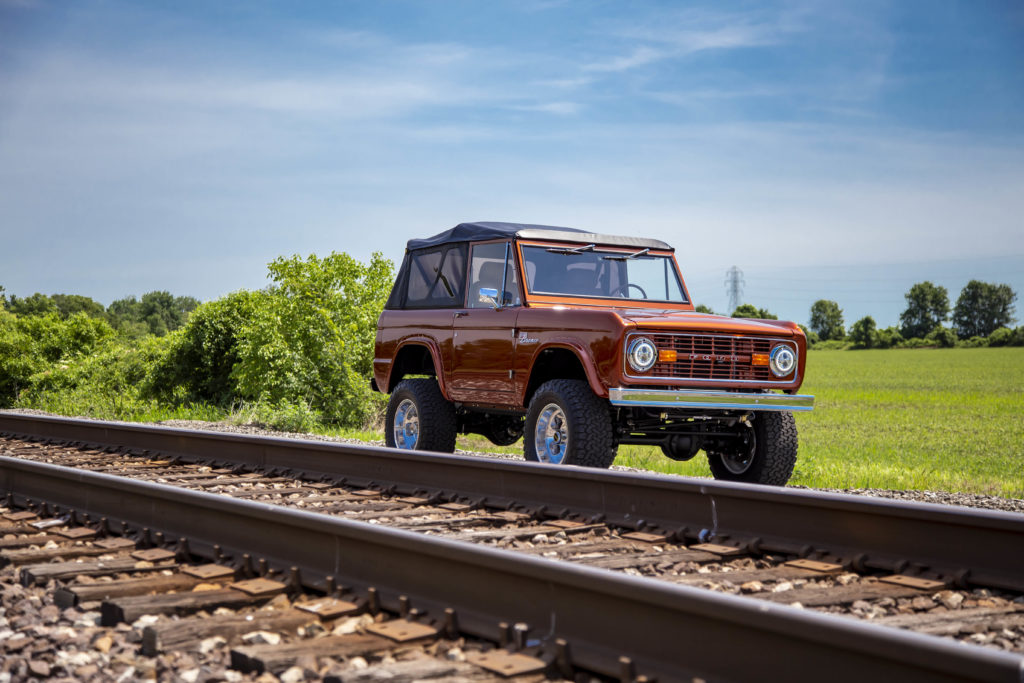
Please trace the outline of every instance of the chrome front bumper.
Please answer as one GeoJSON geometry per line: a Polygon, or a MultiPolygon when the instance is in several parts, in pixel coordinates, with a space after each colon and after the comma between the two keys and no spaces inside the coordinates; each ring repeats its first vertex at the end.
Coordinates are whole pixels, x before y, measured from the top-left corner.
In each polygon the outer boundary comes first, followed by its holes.
{"type": "Polygon", "coordinates": [[[610,403],[615,406],[629,407],[678,408],[704,408],[765,411],[813,411],[814,396],[767,393],[741,393],[711,390],[671,390],[616,388],[610,388],[609,393],[610,403]]]}

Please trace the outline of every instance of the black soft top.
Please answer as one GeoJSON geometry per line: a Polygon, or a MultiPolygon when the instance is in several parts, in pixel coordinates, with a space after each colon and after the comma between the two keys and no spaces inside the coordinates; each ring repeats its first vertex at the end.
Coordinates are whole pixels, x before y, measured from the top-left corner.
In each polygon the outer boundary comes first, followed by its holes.
{"type": "Polygon", "coordinates": [[[421,249],[449,243],[487,240],[491,239],[512,238],[557,240],[585,244],[595,244],[636,248],[645,248],[674,251],[669,245],[659,240],[643,238],[597,234],[574,228],[499,222],[475,222],[460,224],[451,229],[428,238],[410,240],[407,244],[407,251],[421,249]]]}

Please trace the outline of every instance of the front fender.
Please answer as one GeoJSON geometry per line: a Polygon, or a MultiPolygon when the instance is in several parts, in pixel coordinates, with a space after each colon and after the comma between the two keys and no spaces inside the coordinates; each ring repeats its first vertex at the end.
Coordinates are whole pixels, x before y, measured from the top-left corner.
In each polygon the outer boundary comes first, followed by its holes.
{"type": "MultiPolygon", "coordinates": [[[[579,340],[571,338],[555,338],[546,341],[535,350],[530,363],[531,373],[536,364],[537,360],[544,351],[554,349],[562,349],[571,351],[580,363],[590,387],[594,394],[601,398],[609,398],[607,386],[602,381],[593,360],[588,347],[579,340]]],[[[523,398],[525,403],[525,392],[523,398]]]]}

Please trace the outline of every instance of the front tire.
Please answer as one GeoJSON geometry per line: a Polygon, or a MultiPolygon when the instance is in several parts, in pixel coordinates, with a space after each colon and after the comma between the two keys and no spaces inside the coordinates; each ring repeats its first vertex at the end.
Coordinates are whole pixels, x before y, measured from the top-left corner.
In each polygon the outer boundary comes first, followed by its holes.
{"type": "Polygon", "coordinates": [[[537,389],[529,404],[524,433],[524,454],[526,460],[558,465],[568,464],[602,468],[610,467],[616,456],[617,447],[614,443],[611,416],[608,403],[595,395],[585,381],[560,379],[547,381],[537,389]]]}
{"type": "Polygon", "coordinates": [[[403,380],[395,388],[390,397],[386,414],[385,431],[386,446],[394,448],[452,453],[455,448],[457,425],[454,405],[444,398],[435,379],[417,378],[403,380]]]}
{"type": "Polygon", "coordinates": [[[738,447],[730,451],[711,451],[707,453],[710,468],[715,479],[780,486],[787,483],[793,472],[797,456],[798,440],[795,419],[790,411],[755,413],[752,424],[738,441],[738,447]]]}

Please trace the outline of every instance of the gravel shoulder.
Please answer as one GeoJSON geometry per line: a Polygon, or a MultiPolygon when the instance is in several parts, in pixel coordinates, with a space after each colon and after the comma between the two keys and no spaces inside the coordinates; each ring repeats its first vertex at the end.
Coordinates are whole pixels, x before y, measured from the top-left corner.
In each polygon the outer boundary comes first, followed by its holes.
{"type": "MultiPolygon", "coordinates": [[[[918,502],[986,509],[1024,514],[1024,499],[1006,498],[976,494],[939,491],[870,489],[812,489],[830,492],[918,502]]],[[[384,440],[366,441],[349,438],[311,434],[274,431],[251,425],[238,425],[226,422],[211,422],[191,420],[168,420],[156,423],[165,426],[179,428],[319,441],[384,446],[384,440]]],[[[457,449],[456,454],[488,457],[509,460],[522,460],[517,456],[506,454],[463,450],[457,449]]],[[[28,414],[51,415],[42,411],[26,409],[15,409],[1,412],[28,414]]],[[[614,465],[611,469],[620,471],[650,473],[645,470],[614,465]]],[[[789,488],[810,489],[803,486],[793,486],[789,488]]],[[[680,476],[670,474],[660,476],[680,476]]]]}

